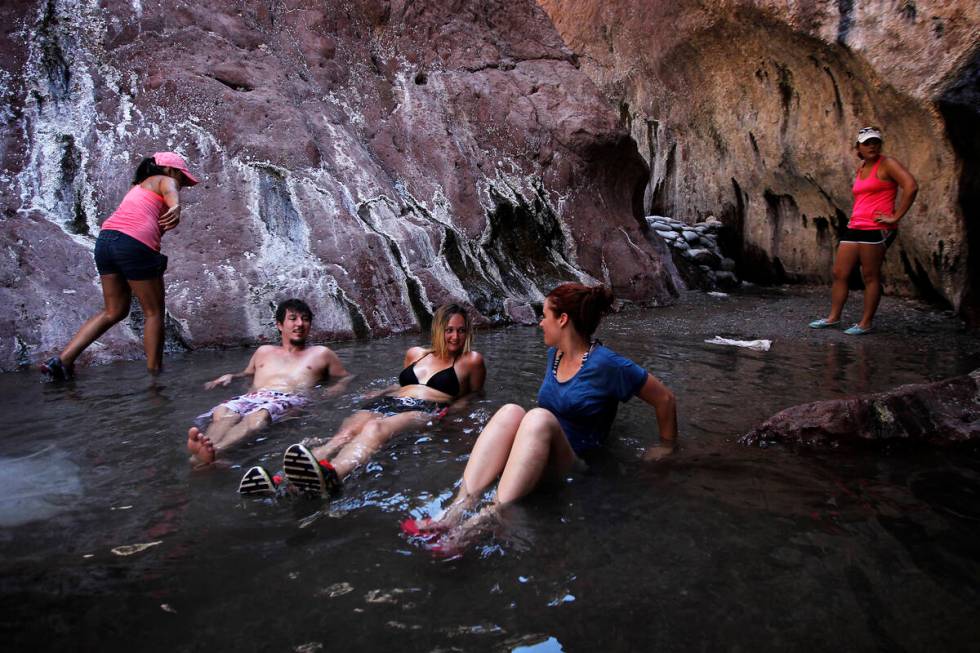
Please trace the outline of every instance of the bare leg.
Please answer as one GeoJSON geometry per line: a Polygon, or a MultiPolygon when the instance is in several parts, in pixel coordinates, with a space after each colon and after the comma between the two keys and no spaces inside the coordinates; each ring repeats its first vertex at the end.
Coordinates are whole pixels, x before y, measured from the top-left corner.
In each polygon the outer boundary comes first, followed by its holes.
{"type": "MultiPolygon", "coordinates": [[[[507,404],[496,412],[483,430],[475,443],[464,472],[460,490],[448,508],[435,520],[441,524],[436,528],[446,528],[461,520],[466,510],[473,507],[480,495],[503,472],[522,421],[527,414],[521,406],[514,404],[507,404]]],[[[425,528],[434,527],[434,524],[424,523],[425,528]]]]}
{"type": "Polygon", "coordinates": [[[244,416],[237,424],[226,430],[220,439],[216,440],[210,438],[210,429],[208,435],[203,437],[212,441],[217,452],[225,450],[236,443],[260,431],[268,426],[271,422],[271,417],[268,411],[264,409],[260,409],[252,412],[244,416]]]}
{"type": "Polygon", "coordinates": [[[211,421],[206,430],[207,437],[213,442],[219,442],[224,439],[228,431],[237,425],[242,421],[243,416],[236,412],[220,404],[212,413],[211,421]]]}
{"type": "Polygon", "coordinates": [[[859,260],[860,245],[853,243],[841,243],[838,248],[837,254],[832,272],[833,276],[832,291],[832,305],[830,313],[826,319],[830,322],[838,322],[841,318],[841,314],[849,293],[848,280],[853,269],[859,260]]]}
{"type": "Polygon", "coordinates": [[[463,474],[463,481],[459,496],[476,496],[483,492],[503,472],[511,452],[515,438],[524,418],[527,414],[521,406],[514,404],[507,404],[497,411],[481,433],[474,446],[463,474]]]}
{"type": "Polygon", "coordinates": [[[330,462],[341,480],[357,467],[365,463],[386,443],[397,433],[415,425],[424,423],[429,417],[428,413],[413,411],[386,417],[377,416],[365,423],[358,434],[344,446],[330,462]]]}
{"type": "Polygon", "coordinates": [[[370,411],[358,411],[346,418],[334,436],[326,443],[311,450],[314,456],[318,460],[332,459],[340,449],[350,442],[354,437],[360,433],[365,424],[380,416],[370,411]]]}
{"type": "Polygon", "coordinates": [[[141,304],[144,317],[144,347],[147,359],[147,369],[154,374],[161,370],[164,338],[165,294],[162,276],[147,280],[129,281],[129,286],[141,304]]]}
{"type": "Polygon", "coordinates": [[[561,475],[571,470],[577,457],[564,434],[556,417],[546,409],[537,408],[530,410],[521,422],[498,486],[496,504],[507,504],[525,496],[535,489],[544,475],[561,475]]]}
{"type": "Polygon", "coordinates": [[[858,325],[863,328],[870,328],[881,298],[880,270],[885,256],[886,248],[882,245],[860,245],[860,258],[863,278],[865,287],[864,294],[862,318],[858,325]]]}
{"type": "Polygon", "coordinates": [[[101,275],[101,282],[105,307],[102,311],[89,318],[72,338],[59,355],[60,359],[64,366],[70,367],[79,355],[93,342],[112,326],[126,317],[130,311],[131,291],[124,278],[119,274],[101,275]]]}
{"type": "MultiPolygon", "coordinates": [[[[450,527],[430,548],[445,555],[454,555],[461,552],[479,533],[496,524],[500,508],[525,496],[536,488],[544,476],[557,476],[567,473],[573,466],[577,458],[554,415],[545,409],[535,408],[524,415],[509,447],[503,452],[506,457],[494,504],[481,510],[476,514],[454,525],[456,521],[462,518],[466,503],[472,503],[472,499],[464,499],[450,508],[436,527],[424,525],[435,532],[450,527]]],[[[479,469],[474,469],[473,485],[466,481],[464,471],[464,491],[470,491],[472,497],[482,490],[476,483],[485,479],[500,457],[499,450],[478,461],[479,469]]],[[[489,446],[507,444],[507,438],[503,435],[494,443],[486,442],[489,446]]],[[[470,461],[477,457],[476,446],[470,461]]],[[[517,414],[517,410],[510,411],[510,418],[517,414]]]]}

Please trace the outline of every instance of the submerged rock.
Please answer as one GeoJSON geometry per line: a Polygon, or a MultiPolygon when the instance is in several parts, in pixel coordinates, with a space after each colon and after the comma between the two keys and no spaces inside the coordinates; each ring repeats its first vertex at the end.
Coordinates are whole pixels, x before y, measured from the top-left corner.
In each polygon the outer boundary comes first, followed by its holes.
{"type": "Polygon", "coordinates": [[[901,441],[920,442],[942,446],[980,440],[980,368],[967,375],[934,383],[905,385],[888,392],[847,399],[822,401],[792,407],[780,412],[738,440],[742,445],[757,445],[769,442],[781,442],[818,447],[859,442],[890,442],[901,441]]]}

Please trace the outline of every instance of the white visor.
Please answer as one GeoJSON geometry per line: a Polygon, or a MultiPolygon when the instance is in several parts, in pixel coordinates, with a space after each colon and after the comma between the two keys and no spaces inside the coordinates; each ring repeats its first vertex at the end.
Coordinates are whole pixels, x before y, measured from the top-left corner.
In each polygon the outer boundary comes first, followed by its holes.
{"type": "Polygon", "coordinates": [[[883,140],[881,133],[877,130],[869,127],[859,130],[857,137],[857,143],[864,143],[872,139],[883,140]]]}

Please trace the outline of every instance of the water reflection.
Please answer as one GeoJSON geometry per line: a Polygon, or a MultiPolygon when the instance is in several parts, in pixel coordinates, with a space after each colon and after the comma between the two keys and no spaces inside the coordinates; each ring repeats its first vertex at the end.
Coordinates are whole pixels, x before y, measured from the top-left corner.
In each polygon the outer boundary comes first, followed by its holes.
{"type": "Polygon", "coordinates": [[[477,334],[489,367],[487,394],[437,428],[403,434],[354,475],[337,501],[243,500],[234,492],[243,467],[261,463],[275,469],[288,443],[332,434],[364,391],[390,383],[390,361],[417,339],[414,335],[334,347],[357,377],[346,396],[321,401],[314,409],[230,451],[224,468],[192,472],[183,445],[189,422],[226,396],[198,390],[222,370],[243,368],[251,351],[202,352],[171,358],[167,374],[149,381],[141,363],[121,363],[83,372],[76,382],[60,387],[39,383],[33,374],[0,375],[5,408],[0,441],[0,472],[9,496],[0,505],[0,575],[9,646],[79,650],[321,650],[342,642],[347,650],[381,650],[395,638],[405,650],[522,650],[554,650],[731,649],[835,648],[839,649],[912,648],[962,649],[980,635],[973,616],[978,598],[980,458],[975,451],[891,450],[847,454],[739,447],[734,439],[774,413],[793,404],[952,376],[980,366],[977,341],[938,318],[914,316],[942,332],[935,339],[885,331],[871,340],[760,330],[771,304],[787,315],[809,313],[805,296],[727,299],[724,315],[707,303],[611,317],[599,335],[608,345],[662,377],[678,395],[682,437],[680,453],[659,466],[642,465],[639,454],[656,439],[651,411],[635,400],[621,409],[610,448],[591,471],[507,511],[504,525],[459,560],[438,560],[409,545],[398,532],[401,518],[428,513],[452,494],[474,439],[495,408],[506,402],[533,403],[546,357],[535,329],[515,327],[477,334]],[[714,336],[774,339],[769,352],[705,345],[714,336]],[[113,548],[160,541],[124,557],[113,548]],[[11,509],[19,493],[40,503],[11,509]]]}

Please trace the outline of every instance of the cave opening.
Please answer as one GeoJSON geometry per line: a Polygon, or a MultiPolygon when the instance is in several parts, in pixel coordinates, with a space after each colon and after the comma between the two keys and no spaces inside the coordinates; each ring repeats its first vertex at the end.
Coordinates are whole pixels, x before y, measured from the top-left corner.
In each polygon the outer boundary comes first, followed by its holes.
{"type": "Polygon", "coordinates": [[[967,270],[965,286],[960,305],[959,315],[972,327],[980,327],[980,227],[977,223],[977,217],[980,212],[980,130],[976,129],[980,121],[980,47],[978,47],[963,67],[959,70],[938,101],[937,106],[944,120],[948,139],[960,163],[959,193],[958,200],[964,219],[967,250],[966,263],[967,270]]]}

